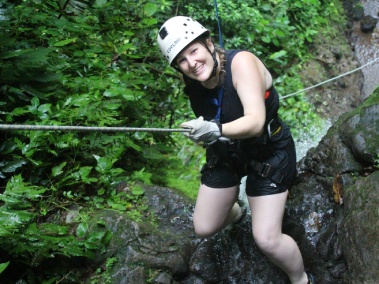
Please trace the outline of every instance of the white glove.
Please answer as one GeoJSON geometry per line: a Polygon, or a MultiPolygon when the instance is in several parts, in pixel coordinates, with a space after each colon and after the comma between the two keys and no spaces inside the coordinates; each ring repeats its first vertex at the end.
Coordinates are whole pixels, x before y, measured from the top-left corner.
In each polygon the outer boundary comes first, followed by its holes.
{"type": "Polygon", "coordinates": [[[213,141],[221,137],[221,125],[216,123],[215,121],[204,121],[204,119],[201,115],[199,118],[186,122],[182,123],[179,127],[192,130],[189,132],[184,132],[184,135],[189,138],[196,143],[203,142],[208,142],[213,141]]]}

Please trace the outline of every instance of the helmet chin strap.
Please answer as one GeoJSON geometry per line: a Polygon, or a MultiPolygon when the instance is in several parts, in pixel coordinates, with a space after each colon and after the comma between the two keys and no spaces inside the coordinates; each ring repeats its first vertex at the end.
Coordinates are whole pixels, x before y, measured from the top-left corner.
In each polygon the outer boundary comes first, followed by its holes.
{"type": "Polygon", "coordinates": [[[205,81],[207,81],[211,80],[215,75],[216,77],[217,72],[218,62],[216,56],[216,50],[212,53],[207,45],[206,48],[207,48],[209,52],[212,56],[214,63],[213,69],[211,74],[209,78],[205,81]]]}
{"type": "Polygon", "coordinates": [[[214,66],[212,71],[212,75],[211,77],[217,76],[216,75],[217,71],[218,63],[216,56],[216,51],[214,51],[214,54],[213,52],[212,57],[214,61],[214,66]]]}

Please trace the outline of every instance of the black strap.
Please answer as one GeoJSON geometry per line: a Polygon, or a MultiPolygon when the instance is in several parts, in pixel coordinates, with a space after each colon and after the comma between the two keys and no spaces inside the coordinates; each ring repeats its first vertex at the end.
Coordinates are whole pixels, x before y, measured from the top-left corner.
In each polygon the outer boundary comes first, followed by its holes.
{"type": "Polygon", "coordinates": [[[277,183],[281,183],[284,177],[284,175],[279,171],[281,170],[274,169],[270,164],[266,163],[262,163],[258,161],[254,160],[253,159],[250,163],[251,167],[256,170],[259,175],[265,178],[267,178],[267,177],[271,179],[275,182],[277,183]]]}

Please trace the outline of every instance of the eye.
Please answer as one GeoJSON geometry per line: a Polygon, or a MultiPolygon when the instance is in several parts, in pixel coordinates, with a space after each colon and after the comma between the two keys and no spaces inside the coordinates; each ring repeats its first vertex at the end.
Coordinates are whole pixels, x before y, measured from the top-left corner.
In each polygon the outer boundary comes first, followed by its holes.
{"type": "Polygon", "coordinates": [[[184,58],[179,58],[177,61],[178,66],[179,65],[184,62],[185,62],[186,59],[184,58]]]}
{"type": "Polygon", "coordinates": [[[197,52],[198,48],[194,48],[191,52],[193,54],[197,52]]]}

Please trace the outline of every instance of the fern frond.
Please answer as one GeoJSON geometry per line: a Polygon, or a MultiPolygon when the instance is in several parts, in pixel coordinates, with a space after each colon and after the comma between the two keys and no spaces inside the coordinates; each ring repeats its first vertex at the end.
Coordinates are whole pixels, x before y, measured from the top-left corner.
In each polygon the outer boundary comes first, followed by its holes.
{"type": "Polygon", "coordinates": [[[47,61],[47,65],[53,70],[61,70],[70,66],[70,65],[65,59],[57,57],[50,57],[47,61]]]}
{"type": "Polygon", "coordinates": [[[86,0],[60,0],[59,3],[60,11],[61,15],[60,16],[63,14],[69,16],[74,16],[78,15],[83,14],[84,10],[87,9],[90,4],[90,1],[86,0]]]}
{"type": "Polygon", "coordinates": [[[89,3],[89,1],[84,1],[72,0],[67,2],[70,7],[72,7],[73,11],[80,14],[88,7],[89,3]]]}

